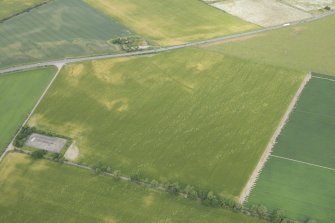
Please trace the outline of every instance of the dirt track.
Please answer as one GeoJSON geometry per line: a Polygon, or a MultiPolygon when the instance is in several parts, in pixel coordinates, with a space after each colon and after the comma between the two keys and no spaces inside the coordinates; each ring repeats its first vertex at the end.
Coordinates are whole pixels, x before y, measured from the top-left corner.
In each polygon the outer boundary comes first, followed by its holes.
{"type": "Polygon", "coordinates": [[[269,142],[258,163],[252,174],[249,179],[249,180],[244,188],[241,193],[239,198],[239,202],[242,204],[246,201],[256,183],[257,180],[266,162],[270,156],[274,145],[275,145],[277,137],[279,136],[286,123],[288,120],[291,113],[294,109],[297,102],[303,90],[311,78],[312,77],[311,73],[308,73],[305,77],[300,86],[298,90],[292,100],[286,112],[280,122],[277,128],[269,142]]]}

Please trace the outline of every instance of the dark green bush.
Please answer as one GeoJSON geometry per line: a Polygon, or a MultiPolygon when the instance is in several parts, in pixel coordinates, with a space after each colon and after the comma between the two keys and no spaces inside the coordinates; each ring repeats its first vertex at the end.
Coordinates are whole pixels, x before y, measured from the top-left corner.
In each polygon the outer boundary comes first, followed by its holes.
{"type": "Polygon", "coordinates": [[[47,152],[44,150],[37,150],[31,153],[31,157],[34,159],[41,159],[45,156],[47,152]]]}
{"type": "Polygon", "coordinates": [[[24,144],[28,138],[33,132],[34,134],[35,128],[23,127],[19,133],[16,137],[14,141],[14,146],[20,148],[21,148],[25,145],[24,144]]]}

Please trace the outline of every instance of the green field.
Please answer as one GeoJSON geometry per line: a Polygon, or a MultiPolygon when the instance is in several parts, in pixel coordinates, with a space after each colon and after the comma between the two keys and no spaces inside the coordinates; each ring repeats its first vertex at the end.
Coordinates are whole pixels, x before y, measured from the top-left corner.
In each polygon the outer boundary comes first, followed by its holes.
{"type": "Polygon", "coordinates": [[[0,100],[0,127],[1,131],[0,138],[0,154],[10,142],[14,136],[15,133],[26,118],[51,79],[55,73],[55,68],[50,68],[28,71],[14,74],[0,75],[0,87],[1,91],[0,100]]]}
{"type": "Polygon", "coordinates": [[[207,208],[194,201],[174,197],[164,192],[157,192],[131,183],[116,181],[109,177],[97,176],[89,171],[66,166],[48,161],[33,161],[27,156],[20,154],[10,153],[0,165],[0,222],[7,222],[33,223],[72,222],[92,223],[99,222],[112,223],[116,222],[121,223],[155,222],[160,223],[183,222],[201,223],[205,222],[222,223],[261,223],[261,221],[222,209],[207,208]]]}
{"type": "Polygon", "coordinates": [[[0,25],[0,61],[0,67],[5,67],[25,63],[31,63],[39,61],[45,61],[70,57],[74,57],[112,53],[118,51],[117,47],[108,43],[108,41],[119,36],[129,35],[130,31],[115,21],[96,10],[80,0],[54,0],[49,3],[22,15],[13,18],[0,25]]]}
{"type": "Polygon", "coordinates": [[[335,99],[334,95],[335,89],[335,78],[333,82],[326,80],[313,78],[306,88],[293,114],[291,115],[290,120],[283,133],[278,140],[274,154],[277,155],[325,166],[335,168],[335,152],[334,148],[335,142],[335,99]]]}
{"type": "Polygon", "coordinates": [[[284,211],[286,215],[301,221],[308,219],[316,219],[318,223],[330,223],[335,219],[334,204],[334,199],[335,171],[320,168],[294,162],[287,160],[279,159],[275,157],[271,157],[263,171],[259,180],[249,199],[249,204],[257,204],[261,203],[270,209],[280,209],[284,211]]]}
{"type": "Polygon", "coordinates": [[[21,12],[25,10],[41,3],[46,2],[46,0],[0,0],[0,21],[13,15],[21,12]]]}
{"type": "Polygon", "coordinates": [[[306,87],[288,123],[279,138],[273,152],[274,156],[269,160],[250,198],[249,203],[262,203],[273,209],[282,209],[286,211],[288,215],[301,220],[311,217],[318,220],[318,222],[332,222],[335,218],[334,206],[335,204],[334,196],[335,192],[335,153],[334,149],[335,121],[335,101],[334,97],[335,87],[335,81],[312,78],[312,79],[306,87]],[[310,165],[281,158],[282,157],[314,164],[310,165]],[[328,167],[322,168],[318,166],[328,167]]]}
{"type": "Polygon", "coordinates": [[[135,32],[152,39],[162,45],[173,45],[201,39],[206,39],[245,31],[258,28],[256,25],[244,21],[238,18],[211,7],[204,3],[198,0],[154,0],[156,1],[148,0],[95,0],[84,0],[94,7],[117,19],[135,32]]]}
{"type": "Polygon", "coordinates": [[[334,15],[309,23],[285,28],[256,35],[250,37],[240,38],[239,40],[229,41],[222,44],[217,44],[209,47],[213,50],[218,50],[227,54],[251,60],[284,67],[296,69],[310,70],[315,72],[335,75],[335,65],[334,61],[335,53],[335,15],[334,15]]]}
{"type": "Polygon", "coordinates": [[[103,163],[128,174],[139,172],[146,177],[164,182],[171,181],[194,185],[204,189],[208,188],[225,195],[236,196],[240,193],[300,84],[306,73],[287,70],[241,60],[200,49],[184,49],[148,57],[124,58],[71,65],[65,67],[30,121],[30,125],[74,138],[77,142],[80,152],[79,161],[91,164],[103,163]]]}

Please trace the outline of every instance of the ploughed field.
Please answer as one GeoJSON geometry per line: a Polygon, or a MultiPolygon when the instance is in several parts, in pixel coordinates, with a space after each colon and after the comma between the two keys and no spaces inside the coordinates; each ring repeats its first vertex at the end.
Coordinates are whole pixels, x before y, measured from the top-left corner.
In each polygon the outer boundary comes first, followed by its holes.
{"type": "Polygon", "coordinates": [[[335,133],[335,101],[334,97],[335,87],[335,78],[327,76],[314,75],[306,87],[288,123],[279,138],[272,155],[261,175],[259,180],[249,200],[249,204],[261,203],[273,209],[282,209],[290,216],[300,220],[304,220],[308,218],[313,218],[322,223],[331,222],[335,219],[334,208],[335,201],[334,197],[335,191],[335,152],[334,147],[335,141],[334,137],[335,133]],[[315,77],[328,78],[332,80],[315,78],[315,77]]]}
{"type": "Polygon", "coordinates": [[[215,37],[222,36],[258,28],[256,25],[243,21],[243,20],[209,6],[198,0],[167,0],[140,0],[142,1],[134,0],[84,0],[85,2],[118,20],[135,32],[155,41],[162,45],[170,45],[179,44],[202,39],[209,39],[215,37]]]}
{"type": "Polygon", "coordinates": [[[335,1],[333,0],[282,0],[287,4],[289,4],[295,7],[303,10],[306,11],[318,12],[317,10],[323,9],[324,8],[328,6],[329,7],[332,9],[334,9],[335,5],[335,1]]]}
{"type": "Polygon", "coordinates": [[[0,155],[5,148],[11,141],[14,135],[28,115],[41,95],[56,71],[53,67],[43,69],[27,71],[14,74],[13,73],[0,75],[0,87],[1,91],[0,100],[0,127],[1,131],[0,138],[0,155]]]}
{"type": "Polygon", "coordinates": [[[285,4],[279,0],[237,0],[224,0],[220,1],[212,0],[203,0],[214,7],[241,18],[252,23],[265,27],[268,27],[288,23],[288,22],[302,20],[311,17],[311,14],[285,4]]]}
{"type": "Polygon", "coordinates": [[[0,24],[0,61],[0,68],[27,63],[33,63],[58,59],[94,55],[108,54],[119,51],[119,48],[111,43],[112,39],[122,36],[128,36],[133,34],[129,30],[111,18],[101,13],[80,0],[53,0],[46,4],[30,11],[29,13],[25,13],[14,17],[0,24]]]}
{"type": "Polygon", "coordinates": [[[10,153],[0,164],[0,222],[38,223],[51,222],[89,222],[118,222],[122,223],[153,222],[210,222],[217,223],[221,222],[234,223],[261,223],[262,221],[226,210],[210,208],[193,201],[175,197],[163,192],[158,192],[132,183],[117,181],[110,177],[98,176],[89,171],[67,166],[49,161],[34,161],[28,156],[16,153],[10,153]]]}
{"type": "Polygon", "coordinates": [[[119,170],[128,175],[135,173],[161,182],[176,181],[182,184],[189,184],[199,188],[213,190],[222,195],[238,197],[249,177],[306,73],[245,61],[202,49],[184,49],[158,55],[132,58],[125,58],[66,65],[29,122],[30,126],[74,138],[80,151],[79,161],[91,165],[100,163],[119,170]]]}

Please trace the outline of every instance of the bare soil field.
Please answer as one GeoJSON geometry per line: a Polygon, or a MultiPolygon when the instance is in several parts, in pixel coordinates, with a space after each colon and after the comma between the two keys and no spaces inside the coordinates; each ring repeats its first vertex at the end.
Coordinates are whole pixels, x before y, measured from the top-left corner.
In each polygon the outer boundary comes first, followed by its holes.
{"type": "Polygon", "coordinates": [[[282,2],[293,6],[297,8],[301,9],[305,11],[312,11],[324,8],[327,6],[333,9],[335,9],[335,0],[281,0],[282,2]]]}
{"type": "Polygon", "coordinates": [[[204,1],[208,3],[212,6],[222,10],[226,12],[239,17],[247,21],[261,26],[266,27],[277,25],[299,20],[306,19],[312,15],[308,13],[275,0],[227,0],[225,1],[215,1],[217,2],[204,1]]]}

